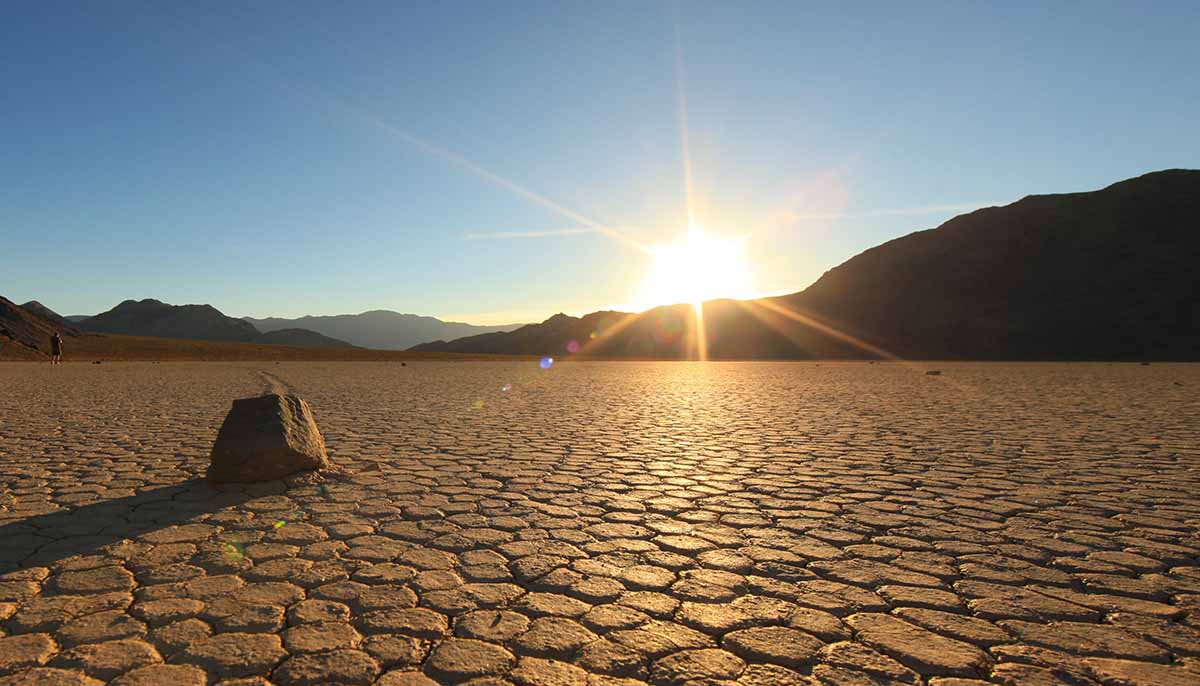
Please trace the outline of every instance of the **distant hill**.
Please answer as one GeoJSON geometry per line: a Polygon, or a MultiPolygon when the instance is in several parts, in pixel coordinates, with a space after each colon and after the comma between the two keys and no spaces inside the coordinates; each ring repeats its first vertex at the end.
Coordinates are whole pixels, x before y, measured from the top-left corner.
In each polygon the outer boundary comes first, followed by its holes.
{"type": "MultiPolygon", "coordinates": [[[[1130,179],[1093,192],[1030,196],[1008,206],[987,208],[953,218],[935,229],[917,232],[870,249],[825,273],[816,283],[799,293],[754,301],[711,301],[703,305],[708,355],[715,358],[870,358],[878,348],[907,359],[1200,359],[1200,284],[1195,265],[1200,263],[1200,171],[1168,170],[1130,179]],[[869,344],[861,347],[832,329],[869,344]]],[[[413,350],[564,355],[571,340],[597,355],[685,358],[695,355],[688,333],[693,321],[689,305],[676,305],[633,315],[603,312],[576,318],[563,315],[507,333],[417,345],[413,350]]]]}
{"type": "Polygon", "coordinates": [[[210,305],[170,305],[154,299],[145,299],[140,301],[126,300],[109,310],[82,321],[79,325],[88,330],[107,333],[144,336],[206,340],[251,341],[259,335],[259,331],[251,324],[225,315],[210,305]]]}
{"type": "Polygon", "coordinates": [[[296,328],[281,329],[260,334],[254,338],[253,342],[312,348],[337,347],[356,347],[347,342],[329,337],[311,330],[296,328]]]}
{"type": "Polygon", "coordinates": [[[400,362],[425,360],[456,361],[487,358],[487,356],[459,356],[436,353],[419,353],[363,349],[305,330],[260,334],[251,342],[135,336],[82,331],[71,325],[62,326],[0,296],[0,361],[44,361],[49,353],[50,336],[56,330],[65,337],[64,356],[67,363],[86,363],[108,361],[280,361],[284,360],[359,361],[389,361],[400,362]]]}
{"type": "MultiPolygon", "coordinates": [[[[80,331],[74,326],[63,324],[45,317],[23,306],[19,306],[6,298],[0,297],[0,348],[7,351],[6,356],[21,359],[36,359],[49,353],[51,337],[56,330],[66,339],[80,337],[80,331]]],[[[69,350],[72,344],[66,343],[63,348],[69,350]]]]}
{"type": "Polygon", "coordinates": [[[145,299],[140,301],[126,300],[106,312],[81,320],[77,325],[89,331],[126,335],[214,341],[230,341],[285,345],[301,347],[354,347],[345,341],[326,336],[314,331],[291,327],[261,334],[251,323],[225,315],[210,305],[172,305],[153,299],[145,299]]]}
{"type": "Polygon", "coordinates": [[[510,332],[494,332],[455,339],[451,341],[438,340],[412,347],[413,351],[457,352],[488,349],[497,354],[560,355],[566,353],[566,346],[572,341],[589,341],[592,334],[606,330],[614,324],[632,316],[626,313],[611,311],[600,311],[578,318],[559,313],[541,323],[524,325],[510,332]]]}
{"type": "Polygon", "coordinates": [[[242,318],[261,331],[270,332],[286,328],[304,328],[363,347],[377,349],[406,349],[421,343],[442,339],[446,340],[472,335],[513,330],[521,325],[481,326],[457,322],[446,322],[433,317],[399,313],[386,310],[375,310],[361,313],[326,316],[307,316],[294,319],[276,318],[257,319],[249,317],[242,318]]]}
{"type": "Polygon", "coordinates": [[[46,320],[57,324],[64,327],[74,328],[73,323],[42,304],[34,299],[21,305],[21,308],[46,320]]]}

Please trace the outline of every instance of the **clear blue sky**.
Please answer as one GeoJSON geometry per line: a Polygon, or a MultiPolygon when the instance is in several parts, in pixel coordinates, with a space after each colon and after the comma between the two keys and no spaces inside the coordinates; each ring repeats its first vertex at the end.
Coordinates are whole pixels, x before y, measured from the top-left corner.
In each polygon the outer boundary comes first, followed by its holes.
{"type": "Polygon", "coordinates": [[[102,312],[122,299],[152,297],[174,303],[210,303],[234,316],[327,314],[383,308],[486,322],[534,319],[628,302],[648,264],[645,255],[601,234],[580,232],[580,217],[615,227],[645,244],[668,240],[686,225],[678,93],[686,93],[697,216],[713,232],[744,235],[759,291],[799,290],[835,264],[883,240],[935,225],[971,207],[1013,201],[1026,194],[1088,190],[1156,169],[1200,166],[1200,2],[1070,2],[990,3],[954,1],[935,3],[602,2],[274,3],[8,2],[0,13],[0,292],[13,300],[38,299],[63,314],[102,312]],[[565,216],[513,191],[499,177],[572,211],[565,216]],[[531,232],[553,235],[499,238],[484,235],[531,232]]]}

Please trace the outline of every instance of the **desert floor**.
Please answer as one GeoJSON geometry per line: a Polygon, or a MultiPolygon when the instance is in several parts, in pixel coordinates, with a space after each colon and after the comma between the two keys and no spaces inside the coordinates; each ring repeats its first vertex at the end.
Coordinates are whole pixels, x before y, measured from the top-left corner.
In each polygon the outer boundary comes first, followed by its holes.
{"type": "Polygon", "coordinates": [[[536,362],[412,362],[0,364],[0,684],[312,684],[592,686],[623,684],[927,684],[945,686],[980,684],[1200,684],[1200,365],[1068,364],[573,363],[540,370],[536,362]],[[202,481],[210,447],[231,400],[271,390],[295,392],[310,402],[340,474],[215,489],[202,481]]]}

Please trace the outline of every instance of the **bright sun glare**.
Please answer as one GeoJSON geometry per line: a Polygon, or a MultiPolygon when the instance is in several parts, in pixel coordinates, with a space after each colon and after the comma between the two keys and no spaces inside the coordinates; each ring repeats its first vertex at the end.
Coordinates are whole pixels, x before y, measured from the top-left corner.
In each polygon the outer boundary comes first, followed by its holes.
{"type": "Polygon", "coordinates": [[[670,244],[651,247],[652,263],[638,294],[637,304],[644,308],[681,303],[697,305],[703,301],[718,298],[744,299],[753,297],[753,279],[745,257],[744,238],[724,238],[707,232],[702,226],[693,224],[684,236],[670,244]]]}

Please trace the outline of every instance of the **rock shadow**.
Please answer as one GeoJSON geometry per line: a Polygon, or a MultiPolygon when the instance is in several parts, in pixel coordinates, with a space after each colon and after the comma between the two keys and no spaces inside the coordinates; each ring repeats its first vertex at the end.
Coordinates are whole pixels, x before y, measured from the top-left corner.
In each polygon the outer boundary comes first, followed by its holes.
{"type": "Polygon", "coordinates": [[[212,486],[204,478],[194,478],[180,483],[147,489],[130,496],[67,507],[55,511],[7,521],[0,525],[0,571],[36,565],[48,565],[73,556],[93,554],[106,546],[171,526],[199,522],[202,516],[264,495],[286,492],[283,482],[268,482],[240,487],[212,486]]]}

